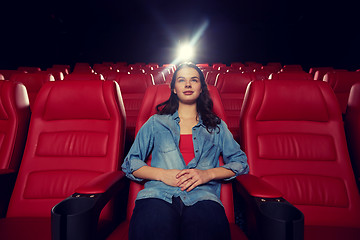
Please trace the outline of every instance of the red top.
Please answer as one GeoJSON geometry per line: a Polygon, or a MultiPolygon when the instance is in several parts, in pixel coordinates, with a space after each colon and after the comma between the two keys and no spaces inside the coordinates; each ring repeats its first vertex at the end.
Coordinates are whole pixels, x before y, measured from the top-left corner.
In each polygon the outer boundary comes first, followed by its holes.
{"type": "Polygon", "coordinates": [[[186,165],[194,158],[195,158],[193,143],[192,138],[192,134],[181,134],[180,136],[180,140],[179,145],[180,151],[184,159],[186,165]]]}

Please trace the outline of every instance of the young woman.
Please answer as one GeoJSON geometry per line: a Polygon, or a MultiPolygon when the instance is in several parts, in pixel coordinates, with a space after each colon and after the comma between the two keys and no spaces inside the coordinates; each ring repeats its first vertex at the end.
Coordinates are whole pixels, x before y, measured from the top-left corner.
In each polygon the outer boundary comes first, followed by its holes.
{"type": "Polygon", "coordinates": [[[212,110],[213,103],[210,97],[204,77],[201,71],[195,64],[186,63],[179,66],[175,72],[171,84],[171,94],[168,100],[157,106],[158,114],[153,115],[140,129],[132,146],[122,166],[123,170],[130,179],[140,181],[146,178],[145,188],[138,194],[129,229],[129,239],[197,239],[230,239],[229,225],[220,198],[220,180],[229,180],[248,172],[248,168],[246,156],[232,136],[226,125],[212,110]],[[144,162],[151,152],[152,156],[151,167],[144,162]],[[225,164],[219,168],[219,154],[222,154],[225,164]]]}

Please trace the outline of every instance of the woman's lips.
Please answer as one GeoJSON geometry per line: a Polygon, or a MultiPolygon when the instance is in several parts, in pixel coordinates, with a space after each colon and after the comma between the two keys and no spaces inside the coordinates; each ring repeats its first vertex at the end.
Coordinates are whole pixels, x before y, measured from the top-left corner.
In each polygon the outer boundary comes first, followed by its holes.
{"type": "Polygon", "coordinates": [[[186,91],[182,93],[185,95],[189,95],[193,94],[193,91],[186,91]]]}

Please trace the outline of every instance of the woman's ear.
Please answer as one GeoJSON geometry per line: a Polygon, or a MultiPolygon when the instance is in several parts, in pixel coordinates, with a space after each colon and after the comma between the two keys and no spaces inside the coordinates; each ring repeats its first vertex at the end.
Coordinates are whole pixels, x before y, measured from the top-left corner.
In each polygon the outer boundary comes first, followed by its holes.
{"type": "Polygon", "coordinates": [[[177,94],[176,89],[173,89],[174,94],[177,94]]]}

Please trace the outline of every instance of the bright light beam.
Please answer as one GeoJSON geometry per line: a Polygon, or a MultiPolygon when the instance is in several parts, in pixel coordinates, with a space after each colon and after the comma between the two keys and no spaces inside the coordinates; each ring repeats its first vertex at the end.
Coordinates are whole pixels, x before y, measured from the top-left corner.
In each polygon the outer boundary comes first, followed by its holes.
{"type": "Polygon", "coordinates": [[[188,44],[183,44],[179,46],[177,54],[177,58],[171,63],[176,65],[182,61],[189,61],[194,59],[195,57],[195,47],[200,38],[203,34],[207,28],[209,24],[209,22],[207,19],[200,27],[199,29],[188,44]]]}
{"type": "Polygon", "coordinates": [[[187,61],[191,60],[194,56],[194,49],[192,45],[190,44],[183,44],[185,45],[181,45],[178,50],[178,57],[180,61],[187,61]]]}

